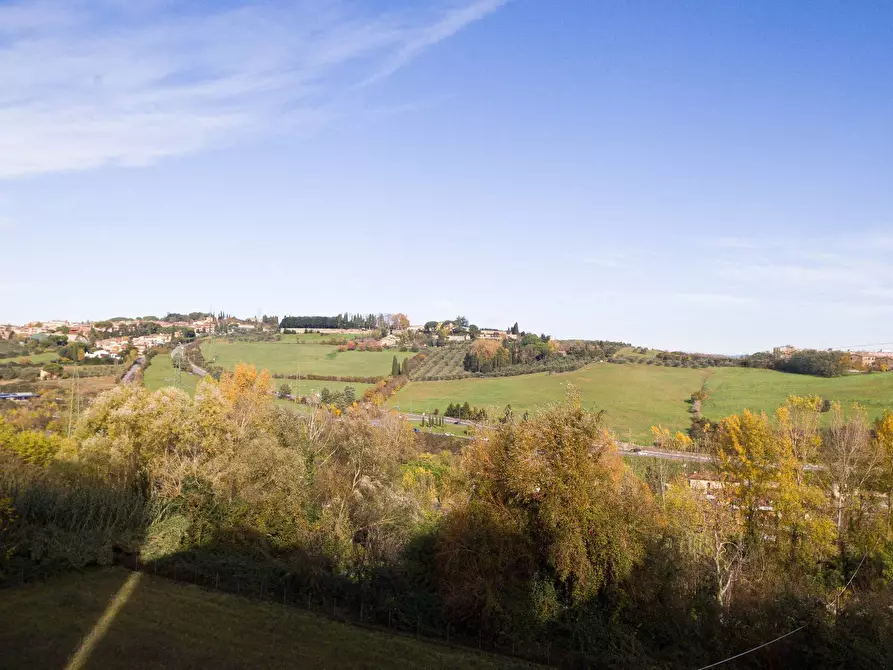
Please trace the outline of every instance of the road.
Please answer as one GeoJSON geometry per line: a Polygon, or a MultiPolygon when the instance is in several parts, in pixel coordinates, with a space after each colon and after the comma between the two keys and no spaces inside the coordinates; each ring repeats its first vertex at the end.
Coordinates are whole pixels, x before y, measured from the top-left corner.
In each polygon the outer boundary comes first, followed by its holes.
{"type": "Polygon", "coordinates": [[[171,353],[171,358],[173,359],[175,355],[179,354],[180,355],[186,355],[191,367],[191,374],[201,377],[207,376],[208,372],[202,368],[194,364],[188,357],[182,344],[179,344],[171,353]]]}
{"type": "Polygon", "coordinates": [[[134,364],[125,374],[122,378],[122,383],[127,384],[132,383],[135,377],[136,373],[145,362],[145,358],[141,356],[142,357],[137,358],[134,364]]]}
{"type": "MultiPolygon", "coordinates": [[[[622,455],[632,457],[648,457],[668,460],[703,463],[712,463],[714,459],[711,455],[707,454],[665,450],[623,442],[617,442],[618,449],[622,455]]],[[[471,426],[486,429],[485,425],[469,421],[456,419],[448,417],[444,417],[445,422],[449,424],[471,426]]],[[[403,417],[411,421],[422,421],[423,415],[411,413],[400,413],[403,417]]],[[[822,465],[808,464],[803,468],[807,471],[815,472],[824,469],[822,465]]],[[[466,439],[474,439],[464,436],[454,436],[466,439]]]]}
{"type": "MultiPolygon", "coordinates": [[[[618,449],[623,455],[633,457],[649,457],[670,460],[707,463],[713,462],[711,456],[704,454],[663,450],[650,447],[645,447],[630,443],[618,442],[618,449]]],[[[487,428],[484,424],[444,416],[444,422],[449,424],[469,426],[479,428],[487,428]]],[[[400,415],[409,421],[421,421],[431,415],[424,415],[405,412],[400,415]]]]}

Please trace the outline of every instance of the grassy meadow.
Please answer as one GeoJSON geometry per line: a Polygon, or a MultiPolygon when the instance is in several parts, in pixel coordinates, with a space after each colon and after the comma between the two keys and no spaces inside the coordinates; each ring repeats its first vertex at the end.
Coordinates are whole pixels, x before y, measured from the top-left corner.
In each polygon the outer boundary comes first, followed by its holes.
{"type": "Polygon", "coordinates": [[[885,408],[893,409],[893,373],[822,378],[763,370],[739,368],[697,369],[598,363],[573,372],[549,374],[543,373],[510,377],[421,382],[412,382],[388,402],[390,406],[417,412],[445,409],[449,403],[468,401],[471,405],[485,408],[493,416],[500,415],[508,403],[516,414],[564,399],[568,383],[579,389],[586,408],[606,410],[606,420],[621,438],[644,444],[651,443],[651,426],[659,424],[670,429],[685,430],[690,422],[690,405],[684,401],[706,381],[710,394],[702,412],[711,421],[746,409],[772,411],[791,394],[818,395],[847,405],[857,401],[864,406],[871,417],[879,416],[885,408]]]}
{"type": "Polygon", "coordinates": [[[343,333],[305,333],[301,332],[297,333],[287,333],[281,335],[281,341],[286,342],[295,342],[311,344],[320,344],[328,340],[337,339],[359,339],[371,337],[378,337],[378,331],[370,331],[366,333],[357,332],[343,333]]]}
{"type": "Polygon", "coordinates": [[[87,635],[95,642],[88,653],[79,655],[77,667],[94,668],[335,668],[452,668],[531,667],[511,659],[464,652],[402,636],[352,626],[289,607],[245,599],[118,568],[108,568],[56,577],[49,581],[4,590],[0,605],[0,668],[65,668],[87,635]],[[115,600],[119,606],[116,613],[108,606],[115,600]]]}
{"type": "Polygon", "coordinates": [[[356,351],[338,352],[337,347],[328,345],[304,346],[284,339],[278,342],[230,342],[219,340],[201,343],[202,352],[208,362],[216,358],[216,363],[225,369],[232,369],[240,362],[249,363],[273,373],[289,374],[366,377],[390,375],[393,358],[396,354],[399,361],[415,355],[411,352],[362,352],[356,351]]]}
{"type": "Polygon", "coordinates": [[[333,392],[343,392],[344,389],[349,386],[354,388],[357,398],[361,397],[367,388],[369,388],[374,385],[370,384],[352,382],[330,381],[311,380],[303,379],[298,380],[294,379],[272,378],[271,383],[273,389],[278,391],[279,387],[284,383],[289,385],[293,394],[305,396],[315,393],[319,393],[323,388],[327,388],[333,392]]]}
{"type": "Polygon", "coordinates": [[[21,364],[22,363],[28,362],[34,365],[41,365],[58,360],[58,355],[53,351],[29,355],[24,355],[6,359],[0,359],[0,363],[13,362],[21,364]]]}
{"type": "MultiPolygon", "coordinates": [[[[169,354],[159,354],[154,357],[144,372],[143,381],[145,387],[153,391],[167,386],[177,386],[177,370],[174,368],[169,354]]],[[[201,378],[182,371],[180,378],[181,388],[193,395],[201,378]]]]}

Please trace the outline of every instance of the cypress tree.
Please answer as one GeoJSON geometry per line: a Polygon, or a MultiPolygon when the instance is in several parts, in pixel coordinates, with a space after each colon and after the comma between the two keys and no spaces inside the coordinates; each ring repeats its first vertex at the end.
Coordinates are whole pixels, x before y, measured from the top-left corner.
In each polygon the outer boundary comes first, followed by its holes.
{"type": "Polygon", "coordinates": [[[392,363],[392,376],[396,377],[400,375],[400,366],[396,355],[394,355],[392,363]]]}

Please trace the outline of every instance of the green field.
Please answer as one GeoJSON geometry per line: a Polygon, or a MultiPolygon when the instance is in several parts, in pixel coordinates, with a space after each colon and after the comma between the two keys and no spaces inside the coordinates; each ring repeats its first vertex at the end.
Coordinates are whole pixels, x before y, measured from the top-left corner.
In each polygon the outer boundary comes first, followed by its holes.
{"type": "Polygon", "coordinates": [[[438,434],[443,434],[463,436],[467,436],[475,434],[473,428],[469,432],[469,427],[464,425],[457,425],[450,423],[452,420],[446,417],[444,425],[440,426],[427,427],[427,425],[422,425],[421,421],[409,421],[413,428],[417,428],[422,431],[438,434]]]}
{"type": "Polygon", "coordinates": [[[261,369],[268,369],[271,373],[365,377],[386,376],[390,374],[393,357],[396,355],[399,361],[415,355],[411,352],[360,352],[356,351],[338,352],[336,346],[306,346],[283,340],[278,342],[229,342],[217,340],[202,343],[202,352],[208,362],[216,358],[216,363],[226,369],[232,369],[240,362],[250,363],[261,369]]]}
{"type": "Polygon", "coordinates": [[[299,380],[294,379],[272,378],[271,383],[273,389],[278,391],[279,387],[284,383],[288,384],[291,388],[293,394],[305,396],[315,393],[319,393],[323,388],[327,388],[333,392],[342,392],[346,387],[350,386],[354,388],[357,398],[361,397],[366,389],[371,387],[371,384],[351,382],[329,381],[325,381],[301,379],[299,380]]]}
{"type": "Polygon", "coordinates": [[[0,363],[11,362],[22,363],[27,361],[35,365],[42,365],[42,364],[58,360],[58,355],[54,352],[43,352],[36,354],[19,356],[14,358],[4,359],[0,359],[0,363]]]}
{"type": "Polygon", "coordinates": [[[298,342],[303,343],[318,344],[327,340],[338,339],[361,339],[371,337],[378,337],[378,331],[370,331],[366,333],[357,332],[347,333],[309,333],[283,334],[281,337],[283,342],[298,342]]]}
{"type": "MultiPolygon", "coordinates": [[[[169,386],[177,386],[177,370],[173,367],[170,354],[158,354],[152,360],[149,366],[145,369],[143,379],[144,386],[152,391],[169,386]]],[[[182,372],[180,376],[180,387],[193,395],[200,380],[198,376],[182,372]]]]}
{"type": "Polygon", "coordinates": [[[93,643],[76,656],[81,668],[374,668],[530,667],[511,659],[458,651],[447,647],[352,626],[280,605],[253,601],[118,568],[108,568],[57,577],[47,582],[4,590],[0,599],[0,668],[64,668],[87,638],[93,643]]]}
{"type": "Polygon", "coordinates": [[[885,408],[893,408],[893,373],[851,376],[829,379],[764,370],[737,368],[694,369],[639,365],[622,365],[599,363],[572,372],[557,374],[544,373],[511,377],[410,383],[389,401],[389,405],[416,412],[444,409],[451,402],[468,402],[472,405],[486,408],[492,417],[500,415],[508,403],[518,413],[564,399],[567,385],[572,384],[580,391],[586,408],[606,410],[606,419],[621,439],[629,439],[646,445],[651,442],[650,426],[659,424],[672,429],[686,430],[690,420],[688,397],[706,381],[711,394],[703,409],[704,416],[712,420],[746,409],[773,411],[790,394],[814,394],[846,404],[860,401],[874,418],[885,408]]]}

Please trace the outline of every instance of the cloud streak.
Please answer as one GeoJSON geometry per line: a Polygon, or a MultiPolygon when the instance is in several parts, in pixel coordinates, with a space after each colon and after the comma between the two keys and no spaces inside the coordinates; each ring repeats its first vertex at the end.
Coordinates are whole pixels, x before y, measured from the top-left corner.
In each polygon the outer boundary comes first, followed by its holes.
{"type": "Polygon", "coordinates": [[[0,5],[0,179],[113,165],[139,165],[236,142],[276,128],[310,130],[345,112],[339,109],[360,84],[371,84],[393,74],[426,50],[497,10],[505,0],[475,0],[400,14],[370,14],[342,1],[271,0],[263,3],[173,3],[162,0],[61,0],[0,5]]]}

